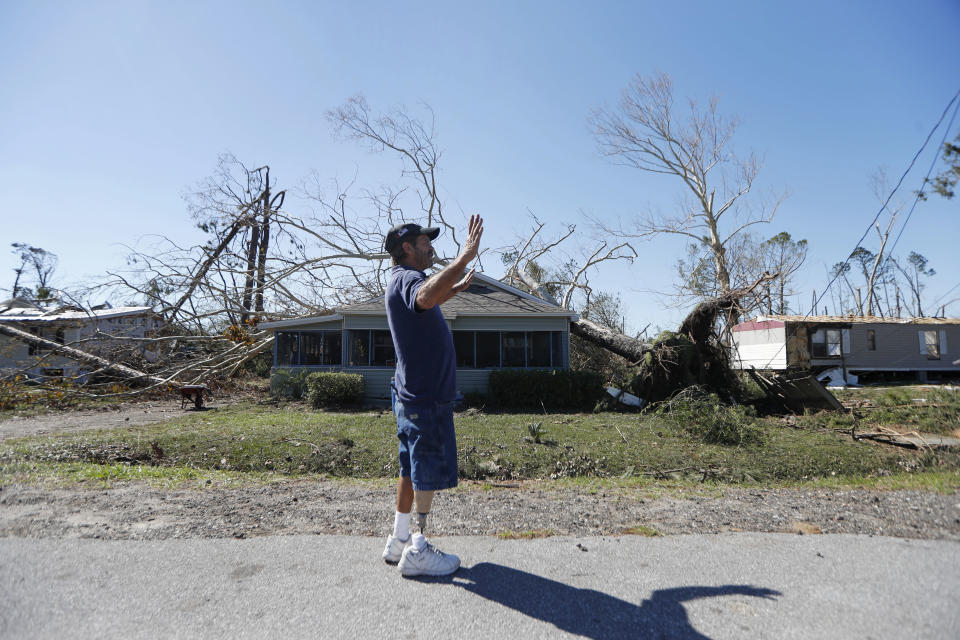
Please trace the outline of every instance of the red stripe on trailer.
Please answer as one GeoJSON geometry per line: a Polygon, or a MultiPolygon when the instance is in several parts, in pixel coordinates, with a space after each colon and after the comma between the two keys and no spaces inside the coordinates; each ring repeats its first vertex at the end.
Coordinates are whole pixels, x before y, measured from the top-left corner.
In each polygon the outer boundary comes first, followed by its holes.
{"type": "Polygon", "coordinates": [[[763,321],[751,321],[742,323],[737,325],[732,328],[733,332],[751,331],[775,328],[781,328],[785,326],[784,322],[777,320],[767,320],[763,321]]]}

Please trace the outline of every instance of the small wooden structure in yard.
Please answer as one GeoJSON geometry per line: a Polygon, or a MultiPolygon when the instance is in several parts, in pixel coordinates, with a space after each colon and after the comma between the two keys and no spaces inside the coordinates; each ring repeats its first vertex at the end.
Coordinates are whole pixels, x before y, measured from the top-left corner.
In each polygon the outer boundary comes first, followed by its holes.
{"type": "Polygon", "coordinates": [[[210,389],[205,385],[194,385],[185,385],[180,387],[181,401],[181,409],[183,409],[188,401],[193,401],[195,410],[202,410],[204,407],[204,400],[203,393],[210,394],[210,389]]]}

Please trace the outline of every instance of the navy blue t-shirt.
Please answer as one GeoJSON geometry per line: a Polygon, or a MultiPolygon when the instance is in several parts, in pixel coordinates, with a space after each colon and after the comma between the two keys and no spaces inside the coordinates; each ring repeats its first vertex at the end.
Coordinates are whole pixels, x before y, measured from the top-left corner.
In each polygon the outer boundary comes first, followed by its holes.
{"type": "Polygon", "coordinates": [[[387,317],[395,349],[397,360],[395,383],[398,400],[407,404],[430,402],[449,402],[454,400],[456,387],[456,369],[454,345],[451,332],[442,315],[439,305],[419,312],[415,308],[417,294],[426,279],[425,273],[399,264],[393,267],[385,298],[387,317]]]}

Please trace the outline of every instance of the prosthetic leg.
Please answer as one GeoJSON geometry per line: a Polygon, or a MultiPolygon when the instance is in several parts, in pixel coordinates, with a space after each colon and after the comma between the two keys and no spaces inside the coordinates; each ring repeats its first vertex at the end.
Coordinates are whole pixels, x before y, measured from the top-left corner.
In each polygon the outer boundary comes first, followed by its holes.
{"type": "Polygon", "coordinates": [[[431,509],[434,491],[415,491],[414,494],[418,525],[422,535],[425,535],[428,515],[431,509]]]}

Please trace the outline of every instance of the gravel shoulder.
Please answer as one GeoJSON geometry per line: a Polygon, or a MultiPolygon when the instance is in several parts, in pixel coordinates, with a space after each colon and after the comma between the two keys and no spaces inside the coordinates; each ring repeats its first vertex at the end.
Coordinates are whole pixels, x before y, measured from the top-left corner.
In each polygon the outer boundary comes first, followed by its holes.
{"type": "Polygon", "coordinates": [[[67,433],[148,424],[168,420],[184,413],[177,402],[170,401],[147,401],[111,406],[106,406],[96,409],[83,409],[71,411],[56,411],[32,416],[14,416],[0,420],[0,442],[9,439],[58,433],[67,433]]]}
{"type": "MultiPolygon", "coordinates": [[[[521,483],[515,487],[491,489],[468,481],[456,490],[438,493],[429,528],[436,535],[493,535],[501,533],[567,535],[616,535],[640,525],[663,534],[742,532],[850,533],[924,539],[960,540],[960,496],[906,491],[757,489],[737,488],[674,491],[666,497],[650,497],[639,490],[598,492],[558,489],[545,482],[521,483]]],[[[384,535],[393,521],[394,483],[362,484],[329,480],[294,480],[231,489],[214,486],[169,490],[142,483],[118,484],[109,489],[57,488],[13,484],[0,486],[0,537],[135,539],[214,538],[312,534],[384,535]]],[[[0,422],[0,439],[144,424],[166,420],[183,413],[177,404],[169,402],[139,402],[114,409],[84,410],[8,419],[0,422]]]]}
{"type": "MultiPolygon", "coordinates": [[[[616,535],[640,524],[662,534],[748,532],[851,533],[922,539],[960,540],[960,496],[910,491],[751,489],[732,488],[721,492],[690,492],[655,498],[612,493],[546,489],[536,485],[489,489],[470,482],[453,491],[440,492],[435,501],[429,529],[435,535],[493,535],[505,532],[520,534],[538,531],[555,535],[616,535]]],[[[314,534],[384,535],[392,525],[394,492],[393,486],[360,486],[338,481],[288,481],[253,487],[163,490],[136,482],[105,489],[54,489],[17,485],[0,486],[0,537],[132,539],[213,538],[314,534]]]]}

